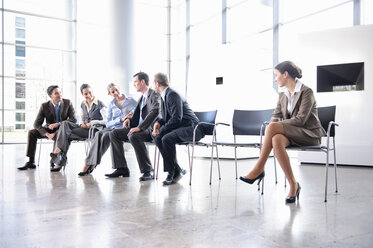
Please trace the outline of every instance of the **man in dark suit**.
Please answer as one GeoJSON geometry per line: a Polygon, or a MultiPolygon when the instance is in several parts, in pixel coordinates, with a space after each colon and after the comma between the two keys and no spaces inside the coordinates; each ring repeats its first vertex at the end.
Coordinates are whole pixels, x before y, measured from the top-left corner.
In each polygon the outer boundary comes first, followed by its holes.
{"type": "Polygon", "coordinates": [[[142,181],[151,180],[153,177],[152,173],[153,169],[150,160],[147,148],[144,143],[152,140],[151,133],[151,128],[154,121],[157,117],[159,113],[159,95],[149,88],[149,78],[147,74],[143,72],[140,72],[134,75],[134,86],[138,92],[142,93],[134,112],[133,117],[124,121],[122,129],[115,129],[110,134],[112,160],[113,168],[116,169],[113,173],[105,175],[109,177],[128,177],[130,173],[127,164],[124,154],[123,141],[130,141],[135,151],[140,170],[143,174],[139,179],[142,181]]]}
{"type": "Polygon", "coordinates": [[[47,88],[47,93],[51,100],[42,104],[40,108],[34,124],[35,129],[29,130],[28,134],[28,138],[27,151],[26,156],[29,157],[29,161],[23,166],[17,168],[21,170],[33,169],[36,168],[34,157],[35,158],[36,147],[37,143],[37,139],[46,137],[49,139],[54,140],[57,131],[60,125],[60,122],[67,120],[76,123],[75,113],[74,109],[69,99],[62,99],[61,91],[57,85],[52,85],[47,88]],[[42,126],[45,120],[47,126],[42,126]]]}
{"type": "MultiPolygon", "coordinates": [[[[164,185],[168,185],[177,183],[186,172],[185,170],[181,169],[177,161],[176,154],[176,144],[185,141],[192,141],[194,128],[199,122],[198,118],[191,109],[185,99],[172,89],[168,87],[168,79],[166,75],[162,73],[159,73],[154,76],[154,83],[155,91],[161,95],[162,109],[162,117],[155,122],[152,134],[155,142],[162,155],[164,163],[164,171],[168,172],[168,176],[163,182],[164,185]]],[[[204,136],[202,132],[197,131],[196,137],[196,141],[200,140],[204,136]]]]}

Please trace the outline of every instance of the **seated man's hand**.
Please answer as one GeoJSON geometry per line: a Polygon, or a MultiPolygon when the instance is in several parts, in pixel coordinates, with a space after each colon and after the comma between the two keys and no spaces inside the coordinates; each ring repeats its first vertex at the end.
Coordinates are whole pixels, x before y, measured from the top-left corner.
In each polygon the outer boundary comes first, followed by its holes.
{"type": "Polygon", "coordinates": [[[156,123],[154,123],[153,129],[152,136],[157,137],[155,136],[159,135],[159,131],[160,125],[157,121],[156,123]]]}
{"type": "Polygon", "coordinates": [[[51,124],[47,127],[52,130],[53,130],[60,126],[60,124],[58,123],[54,123],[52,124],[51,124]]]}
{"type": "Polygon", "coordinates": [[[136,128],[131,128],[127,136],[129,136],[133,133],[141,131],[142,130],[138,127],[134,127],[136,128]]]}

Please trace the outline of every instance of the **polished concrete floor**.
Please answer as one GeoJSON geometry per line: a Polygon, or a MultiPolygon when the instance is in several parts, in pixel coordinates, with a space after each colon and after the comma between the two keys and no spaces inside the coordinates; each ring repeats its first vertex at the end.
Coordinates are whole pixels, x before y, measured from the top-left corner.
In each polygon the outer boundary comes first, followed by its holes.
{"type": "MultiPolygon", "coordinates": [[[[0,167],[0,211],[0,247],[258,247],[373,247],[373,168],[339,167],[339,193],[334,192],[333,179],[329,182],[328,202],[324,204],[324,167],[314,165],[298,165],[297,160],[292,158],[294,172],[302,187],[299,203],[285,205],[284,201],[287,194],[281,169],[278,168],[279,182],[275,184],[272,158],[267,162],[264,195],[257,191],[256,185],[249,185],[235,179],[234,162],[230,160],[221,161],[222,178],[219,182],[215,169],[212,185],[208,185],[209,169],[209,160],[196,158],[192,186],[188,184],[189,172],[178,184],[166,187],[162,186],[162,181],[166,176],[162,171],[158,180],[143,182],[137,181],[140,175],[133,150],[128,150],[127,155],[131,174],[130,178],[107,179],[103,174],[111,172],[110,153],[106,154],[102,163],[90,176],[78,177],[84,157],[84,147],[82,143],[72,144],[69,154],[69,162],[65,172],[51,173],[48,169],[48,154],[52,148],[50,144],[43,145],[40,167],[34,170],[19,171],[15,168],[25,163],[25,145],[0,145],[1,162],[0,167]]],[[[255,163],[255,159],[239,160],[239,175],[246,174],[255,163]]],[[[187,168],[187,154],[185,148],[180,147],[178,151],[180,163],[187,168]]]]}

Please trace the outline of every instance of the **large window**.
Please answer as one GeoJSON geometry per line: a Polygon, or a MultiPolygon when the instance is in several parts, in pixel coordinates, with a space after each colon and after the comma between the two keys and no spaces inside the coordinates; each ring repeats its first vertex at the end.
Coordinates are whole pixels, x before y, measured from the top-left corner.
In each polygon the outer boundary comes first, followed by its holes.
{"type": "MultiPolygon", "coordinates": [[[[284,59],[293,59],[289,56],[293,50],[296,37],[302,33],[353,26],[354,20],[361,18],[357,6],[361,6],[363,24],[370,22],[368,9],[372,10],[373,4],[368,0],[333,0],[329,1],[319,0],[312,1],[304,0],[207,0],[203,1],[191,0],[177,0],[171,2],[171,77],[182,83],[178,85],[179,91],[186,94],[190,103],[201,108],[224,108],[228,105],[235,107],[255,106],[259,104],[262,108],[265,103],[265,98],[258,98],[257,92],[269,90],[273,92],[273,65],[284,59]],[[255,89],[249,92],[237,90],[243,86],[255,89]],[[216,78],[222,79],[222,84],[216,85],[216,78]],[[230,95],[235,95],[233,99],[228,97],[228,102],[224,100],[230,95]]],[[[274,104],[270,103],[269,108],[274,104]]]]}
{"type": "Polygon", "coordinates": [[[75,35],[76,22],[75,11],[76,0],[37,0],[33,1],[21,0],[4,0],[2,11],[3,18],[2,29],[4,39],[1,43],[4,53],[1,54],[4,65],[0,72],[3,77],[3,87],[1,87],[0,97],[2,101],[0,126],[1,134],[0,142],[27,142],[27,130],[33,128],[34,120],[41,103],[48,100],[46,89],[50,84],[58,84],[62,89],[66,88],[64,97],[69,98],[75,103],[76,76],[75,67],[76,46],[75,35]]]}
{"type": "MultiPolygon", "coordinates": [[[[259,98],[257,92],[269,90],[276,93],[273,89],[273,65],[283,59],[289,59],[297,36],[302,33],[352,26],[357,16],[361,19],[361,24],[372,24],[373,3],[369,0],[240,0],[144,0],[138,1],[132,0],[134,5],[134,59],[130,62],[136,71],[145,71],[151,76],[160,71],[170,73],[171,86],[187,97],[193,108],[201,109],[263,106],[267,101],[263,98],[259,98]],[[240,89],[244,83],[246,87],[256,87],[248,93],[240,89]],[[216,78],[221,78],[222,84],[216,85],[216,78]],[[361,6],[361,17],[357,10],[356,6],[361,6]],[[234,95],[234,99],[227,97],[234,95]]],[[[44,91],[51,84],[59,84],[63,90],[64,97],[72,99],[75,105],[76,80],[76,59],[89,66],[80,67],[79,81],[100,85],[107,83],[112,74],[123,73],[115,68],[106,68],[110,56],[105,53],[112,42],[106,39],[113,30],[109,21],[110,4],[104,1],[84,1],[87,6],[100,6],[101,8],[80,8],[82,15],[91,15],[93,21],[80,22],[84,29],[77,29],[75,16],[77,0],[4,0],[3,13],[4,24],[0,19],[4,40],[0,40],[3,47],[4,68],[1,73],[3,77],[3,87],[0,87],[0,96],[3,101],[1,120],[2,142],[26,141],[25,130],[31,128],[40,104],[48,99],[44,91]],[[85,53],[76,56],[76,32],[80,32],[79,45],[85,53]],[[20,122],[17,114],[24,114],[24,122],[20,122]]],[[[135,93],[130,83],[130,95],[135,93]]],[[[105,90],[96,93],[107,96],[105,90]]],[[[267,107],[274,107],[271,101],[267,107]]]]}
{"type": "Polygon", "coordinates": [[[16,98],[22,98],[20,99],[26,98],[26,90],[25,85],[27,84],[23,83],[16,83],[16,89],[15,87],[16,93],[16,98]]]}

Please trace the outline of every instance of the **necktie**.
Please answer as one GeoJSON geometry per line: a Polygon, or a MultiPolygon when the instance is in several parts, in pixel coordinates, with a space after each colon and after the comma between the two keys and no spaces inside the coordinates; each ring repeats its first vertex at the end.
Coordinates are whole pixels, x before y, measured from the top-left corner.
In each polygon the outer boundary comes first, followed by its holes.
{"type": "Polygon", "coordinates": [[[162,111],[162,117],[165,121],[166,120],[167,114],[166,109],[165,102],[161,97],[162,111]]]}
{"type": "Polygon", "coordinates": [[[60,121],[60,112],[59,109],[60,111],[59,107],[61,106],[57,105],[56,106],[56,122],[59,123],[60,121]]]}
{"type": "Polygon", "coordinates": [[[145,104],[145,101],[146,99],[143,95],[142,100],[142,101],[140,109],[140,114],[139,123],[140,125],[143,121],[142,114],[142,110],[145,104]]]}

